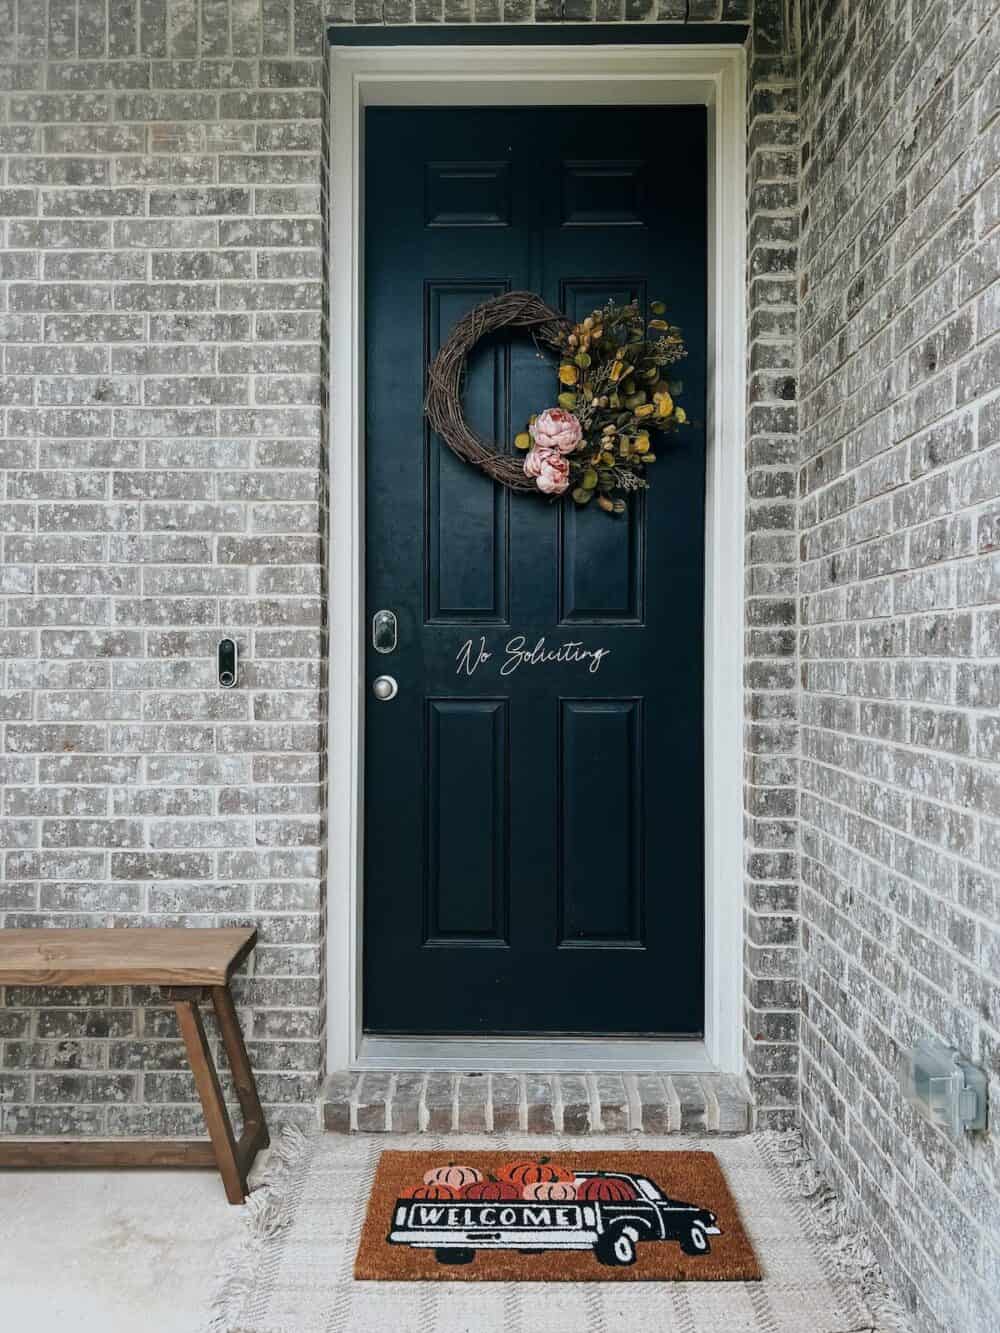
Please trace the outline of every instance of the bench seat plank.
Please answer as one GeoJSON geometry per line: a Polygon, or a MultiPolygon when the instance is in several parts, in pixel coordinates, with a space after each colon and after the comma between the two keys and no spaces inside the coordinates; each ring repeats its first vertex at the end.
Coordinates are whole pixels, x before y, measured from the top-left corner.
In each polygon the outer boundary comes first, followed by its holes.
{"type": "Polygon", "coordinates": [[[226,986],[232,972],[253,949],[258,933],[252,928],[175,929],[171,928],[101,929],[0,929],[0,985],[138,985],[196,987],[226,986]]]}

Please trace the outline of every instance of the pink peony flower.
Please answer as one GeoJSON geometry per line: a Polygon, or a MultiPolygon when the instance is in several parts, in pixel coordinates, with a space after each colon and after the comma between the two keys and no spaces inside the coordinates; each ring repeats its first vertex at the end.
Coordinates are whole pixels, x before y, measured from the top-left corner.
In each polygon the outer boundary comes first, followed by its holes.
{"type": "Polygon", "coordinates": [[[541,473],[543,467],[547,460],[553,457],[558,458],[561,457],[556,449],[544,446],[537,446],[530,449],[524,457],[523,469],[526,475],[531,478],[537,478],[541,473]]]}
{"type": "Polygon", "coordinates": [[[579,421],[573,413],[557,407],[543,411],[529,427],[529,433],[536,446],[557,450],[562,454],[569,454],[579,446],[582,438],[582,429],[579,421]]]}
{"type": "Polygon", "coordinates": [[[569,460],[556,450],[537,448],[530,450],[523,467],[527,476],[535,478],[538,489],[544,493],[557,495],[564,493],[569,484],[569,460]]]}

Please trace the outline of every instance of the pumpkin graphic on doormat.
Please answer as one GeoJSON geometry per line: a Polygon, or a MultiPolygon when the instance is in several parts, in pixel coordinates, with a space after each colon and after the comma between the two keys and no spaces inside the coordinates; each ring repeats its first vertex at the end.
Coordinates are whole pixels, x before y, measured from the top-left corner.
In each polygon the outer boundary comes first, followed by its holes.
{"type": "Polygon", "coordinates": [[[444,1153],[383,1152],[373,1187],[355,1269],[356,1278],[417,1279],[434,1277],[527,1280],[610,1280],[620,1277],[664,1279],[755,1280],[760,1274],[714,1154],[699,1152],[597,1152],[534,1156],[476,1152],[446,1159],[444,1153]]]}

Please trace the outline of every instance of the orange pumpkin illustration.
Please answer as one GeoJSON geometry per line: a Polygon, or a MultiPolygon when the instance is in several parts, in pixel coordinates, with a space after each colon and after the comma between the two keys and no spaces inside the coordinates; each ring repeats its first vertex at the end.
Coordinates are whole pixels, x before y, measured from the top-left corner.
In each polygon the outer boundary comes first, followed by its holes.
{"type": "Polygon", "coordinates": [[[554,1201],[563,1201],[577,1198],[577,1190],[574,1181],[555,1180],[553,1181],[539,1181],[527,1184],[523,1190],[523,1199],[554,1201]]]}
{"type": "Polygon", "coordinates": [[[496,1180],[477,1180],[464,1187],[460,1196],[464,1199],[486,1201],[509,1200],[521,1197],[518,1188],[506,1181],[496,1180]]]}
{"type": "Polygon", "coordinates": [[[459,1197],[459,1191],[444,1184],[434,1183],[422,1183],[422,1184],[410,1187],[402,1191],[400,1197],[404,1198],[427,1199],[454,1199],[459,1197]]]}
{"type": "Polygon", "coordinates": [[[425,1184],[430,1185],[436,1184],[446,1186],[459,1193],[465,1186],[483,1180],[483,1173],[473,1167],[452,1163],[448,1165],[431,1169],[425,1173],[423,1179],[425,1184]]]}
{"type": "Polygon", "coordinates": [[[527,1160],[504,1165],[498,1172],[499,1178],[508,1182],[523,1191],[525,1186],[538,1183],[559,1181],[572,1182],[574,1178],[573,1173],[551,1163],[548,1158],[544,1157],[536,1160],[527,1160]]]}
{"type": "Polygon", "coordinates": [[[576,1198],[583,1200],[590,1200],[606,1202],[622,1202],[634,1200],[638,1197],[634,1187],[624,1179],[618,1177],[595,1175],[578,1181],[576,1189],[576,1198]]]}

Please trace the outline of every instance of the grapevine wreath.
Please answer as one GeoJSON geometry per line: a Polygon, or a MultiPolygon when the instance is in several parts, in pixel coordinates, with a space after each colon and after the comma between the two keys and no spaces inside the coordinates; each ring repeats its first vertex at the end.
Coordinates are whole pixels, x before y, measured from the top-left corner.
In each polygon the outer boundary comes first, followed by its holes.
{"type": "Polygon", "coordinates": [[[685,410],[674,403],[682,384],[664,378],[668,368],[687,355],[680,329],[666,321],[664,304],[652,302],[646,317],[636,301],[621,306],[610,303],[574,324],[530,292],[510,292],[481,303],[458,322],[429,367],[425,412],[432,427],[453,452],[511,490],[559,497],[567,493],[581,507],[595,498],[600,509],[619,514],[627,508],[623,494],[648,488],[645,469],[656,460],[650,433],[672,434],[687,421],[685,410]],[[559,355],[557,405],[532,417],[527,430],[517,435],[513,444],[525,456],[503,452],[482,440],[467,424],[462,407],[462,391],[467,359],[481,337],[504,328],[530,331],[537,345],[559,355]]]}

